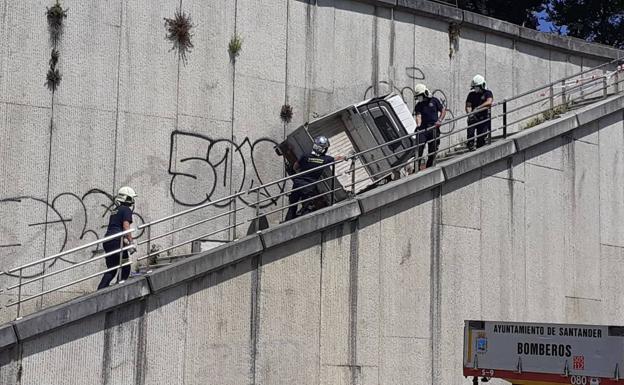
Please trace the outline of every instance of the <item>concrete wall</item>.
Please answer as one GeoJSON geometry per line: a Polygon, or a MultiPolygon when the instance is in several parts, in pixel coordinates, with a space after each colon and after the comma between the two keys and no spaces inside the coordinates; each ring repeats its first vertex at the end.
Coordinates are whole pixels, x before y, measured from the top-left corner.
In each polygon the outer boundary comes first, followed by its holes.
{"type": "MultiPolygon", "coordinates": [[[[272,147],[303,122],[365,97],[401,89],[411,106],[411,88],[421,80],[445,100],[454,115],[460,115],[470,79],[477,72],[484,74],[498,100],[618,56],[621,52],[575,40],[547,36],[505,23],[425,1],[285,0],[162,0],[155,6],[153,0],[61,1],[62,6],[69,9],[59,47],[62,82],[54,95],[43,86],[51,50],[44,11],[53,1],[0,2],[0,179],[6,182],[0,186],[0,269],[5,270],[101,237],[114,191],[123,185],[132,185],[139,194],[134,224],[153,220],[203,202],[216,199],[283,176],[282,165],[272,147]],[[178,7],[193,16],[193,48],[185,65],[166,42],[163,18],[172,16],[178,7]],[[234,33],[243,37],[243,49],[237,60],[231,61],[226,48],[234,33]],[[292,123],[284,125],[278,116],[283,103],[294,106],[292,123]],[[459,39],[449,44],[449,24],[461,23],[459,39]]],[[[93,290],[96,278],[26,305],[25,312],[93,290]]],[[[181,236],[168,237],[156,242],[162,247],[227,226],[233,219],[226,217],[181,236]]],[[[59,269],[93,256],[94,249],[82,254],[24,271],[26,277],[59,269]]],[[[64,273],[25,287],[26,295],[53,288],[73,277],[64,273]]],[[[156,234],[227,209],[215,208],[154,228],[156,234]]],[[[0,286],[16,282],[18,278],[2,276],[0,286]]],[[[2,309],[0,319],[11,319],[16,313],[2,309]]],[[[252,198],[242,196],[237,207],[248,205],[252,198]]],[[[225,231],[211,237],[222,240],[232,236],[225,231]]],[[[90,265],[90,273],[103,269],[103,263],[90,265]]],[[[284,185],[269,188],[265,193],[276,194],[284,185]]],[[[238,221],[251,215],[241,212],[238,221]]],[[[14,294],[2,294],[3,302],[14,294]]],[[[463,220],[474,226],[470,216],[463,220]]],[[[240,226],[238,236],[247,230],[240,226]]]]}
{"type": "Polygon", "coordinates": [[[140,278],[30,316],[0,328],[0,384],[233,384],[369,384],[471,384],[461,376],[464,319],[516,321],[621,324],[623,306],[621,276],[624,271],[624,230],[621,218],[624,211],[624,163],[621,159],[624,142],[624,97],[616,97],[555,120],[493,145],[359,197],[268,230],[140,278]]]}

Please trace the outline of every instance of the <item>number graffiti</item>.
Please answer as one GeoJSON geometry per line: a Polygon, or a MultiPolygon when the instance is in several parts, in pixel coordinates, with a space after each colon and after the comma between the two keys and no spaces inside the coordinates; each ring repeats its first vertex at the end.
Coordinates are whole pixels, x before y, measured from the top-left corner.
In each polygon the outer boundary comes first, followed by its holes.
{"type": "MultiPolygon", "coordinates": [[[[168,172],[170,176],[170,191],[174,201],[183,206],[196,206],[215,199],[237,193],[276,179],[281,176],[283,166],[274,151],[277,142],[268,138],[262,138],[252,141],[245,137],[239,144],[230,139],[216,139],[192,132],[174,131],[171,135],[170,157],[168,172]],[[272,170],[275,174],[263,174],[272,170]]],[[[114,196],[101,189],[94,188],[81,195],[70,192],[63,192],[48,200],[29,195],[16,196],[0,199],[0,214],[3,219],[0,223],[0,249],[3,255],[28,255],[29,249],[38,250],[43,246],[47,255],[54,255],[82,243],[99,239],[104,235],[110,212],[114,205],[114,196]]],[[[55,258],[43,266],[36,267],[39,271],[24,273],[23,278],[36,277],[60,261],[76,264],[99,253],[102,248],[98,245],[84,253],[55,258]]],[[[265,208],[276,204],[279,199],[274,197],[285,191],[286,182],[260,189],[261,207],[265,208]]],[[[242,194],[238,197],[239,201],[248,206],[255,205],[256,194],[250,197],[242,194]]],[[[134,225],[138,226],[145,223],[143,216],[134,211],[134,225]]],[[[214,206],[225,208],[231,201],[221,201],[214,206]]],[[[136,238],[143,236],[142,230],[136,238]]]]}
{"type": "MultiPolygon", "coordinates": [[[[252,142],[247,136],[240,143],[224,138],[216,139],[197,133],[177,130],[171,133],[169,167],[168,172],[171,176],[170,185],[170,193],[176,203],[185,206],[196,206],[211,201],[215,195],[219,198],[246,191],[251,188],[279,178],[282,174],[282,163],[277,158],[274,148],[278,143],[271,138],[261,138],[252,142]],[[259,164],[267,165],[274,164],[277,168],[266,167],[258,168],[259,164]],[[272,170],[273,174],[262,175],[272,170]]],[[[286,183],[282,182],[261,189],[260,196],[264,202],[259,205],[262,209],[276,204],[279,199],[274,197],[285,191],[286,183]]],[[[255,205],[255,198],[241,194],[237,198],[247,206],[255,205]]],[[[214,204],[218,207],[225,207],[231,204],[231,199],[214,204]]]]}

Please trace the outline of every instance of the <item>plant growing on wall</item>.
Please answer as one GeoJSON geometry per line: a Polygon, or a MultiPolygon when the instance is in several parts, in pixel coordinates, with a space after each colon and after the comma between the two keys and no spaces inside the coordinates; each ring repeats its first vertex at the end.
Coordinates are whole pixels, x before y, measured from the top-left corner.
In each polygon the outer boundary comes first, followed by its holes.
{"type": "Polygon", "coordinates": [[[526,122],[523,129],[527,129],[538,125],[550,120],[556,119],[569,110],[569,107],[567,103],[551,108],[543,112],[542,114],[535,117],[526,122]]]}
{"type": "Polygon", "coordinates": [[[61,37],[63,30],[63,26],[64,20],[67,16],[67,10],[63,9],[60,4],[59,0],[57,0],[55,4],[51,7],[46,9],[46,13],[48,26],[48,30],[50,35],[50,39],[53,46],[56,46],[61,37]]]}
{"type": "Polygon", "coordinates": [[[228,50],[231,60],[234,61],[239,54],[242,49],[242,47],[243,39],[237,34],[235,34],[231,39],[228,46],[228,50]]]}
{"type": "Polygon", "coordinates": [[[194,46],[192,42],[193,33],[192,31],[194,27],[190,14],[186,13],[178,9],[175,13],[173,18],[164,18],[166,33],[166,39],[174,45],[171,49],[177,51],[179,57],[185,65],[187,61],[187,54],[190,53],[194,46]]]}
{"type": "Polygon", "coordinates": [[[59,86],[62,78],[60,71],[57,67],[59,61],[60,55],[58,48],[59,43],[63,33],[64,21],[67,17],[67,10],[63,8],[58,0],[55,3],[52,7],[46,9],[46,15],[48,26],[49,38],[51,46],[52,46],[51,57],[49,61],[49,68],[47,72],[45,86],[54,93],[59,86]]]}
{"type": "Polygon", "coordinates": [[[454,54],[458,49],[459,47],[460,28],[460,25],[457,23],[451,23],[450,22],[448,31],[449,37],[449,57],[451,60],[454,54]]]}
{"type": "Polygon", "coordinates": [[[54,47],[51,53],[51,57],[49,61],[49,68],[46,77],[46,82],[45,84],[50,91],[55,92],[59,85],[62,78],[60,71],[56,68],[58,63],[59,57],[59,52],[54,47]]]}
{"type": "Polygon", "coordinates": [[[293,109],[291,105],[286,104],[284,105],[283,105],[280,112],[280,116],[281,120],[285,123],[290,123],[292,119],[293,115],[293,109]]]}

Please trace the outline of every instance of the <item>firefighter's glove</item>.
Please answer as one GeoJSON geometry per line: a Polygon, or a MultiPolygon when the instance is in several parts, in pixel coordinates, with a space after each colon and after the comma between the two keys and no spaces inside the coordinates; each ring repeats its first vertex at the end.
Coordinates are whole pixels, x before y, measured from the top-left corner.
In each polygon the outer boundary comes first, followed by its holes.
{"type": "Polygon", "coordinates": [[[125,239],[124,240],[124,244],[128,247],[130,247],[127,250],[130,255],[134,254],[137,250],[138,249],[138,245],[136,240],[133,240],[131,243],[127,238],[125,239]]]}

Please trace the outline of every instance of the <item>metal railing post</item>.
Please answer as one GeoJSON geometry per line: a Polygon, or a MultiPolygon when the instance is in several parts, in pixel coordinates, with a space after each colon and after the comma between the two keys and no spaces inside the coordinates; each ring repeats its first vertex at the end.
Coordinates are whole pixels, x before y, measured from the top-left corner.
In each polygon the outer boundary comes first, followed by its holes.
{"type": "Polygon", "coordinates": [[[620,90],[620,83],[619,81],[620,77],[620,73],[622,69],[622,66],[618,64],[615,74],[615,90],[616,94],[619,94],[620,90]]]}
{"type": "Polygon", "coordinates": [[[332,173],[331,188],[330,201],[330,205],[333,205],[335,202],[335,180],[336,176],[335,169],[335,164],[336,163],[332,164],[332,173]]]}
{"type": "Polygon", "coordinates": [[[604,77],[603,75],[603,98],[605,98],[605,100],[608,96],[608,82],[606,74],[604,77]]]}
{"type": "Polygon", "coordinates": [[[255,213],[255,217],[259,222],[260,206],[260,191],[259,187],[256,191],[256,198],[255,213]]]}
{"type": "Polygon", "coordinates": [[[489,129],[486,136],[486,144],[488,145],[492,143],[492,121],[493,123],[492,115],[492,111],[491,106],[489,110],[490,115],[488,119],[489,119],[490,128],[489,129]]]}
{"type": "Polygon", "coordinates": [[[232,202],[233,209],[232,211],[233,223],[231,233],[232,231],[232,241],[236,240],[236,226],[237,220],[236,216],[237,212],[237,202],[238,196],[235,196],[232,202]]]}
{"type": "MultiPolygon", "coordinates": [[[[147,236],[147,251],[146,255],[149,256],[150,256],[151,252],[151,225],[148,225],[146,230],[147,236]]],[[[149,258],[148,260],[148,266],[149,264],[149,258]]]]}
{"type": "Polygon", "coordinates": [[[503,123],[503,138],[506,138],[507,136],[507,119],[508,121],[507,112],[507,100],[504,100],[503,103],[503,117],[502,115],[503,123]]]}
{"type": "Polygon", "coordinates": [[[117,271],[117,281],[118,285],[121,281],[122,273],[123,255],[123,251],[120,249],[123,249],[124,245],[123,239],[124,241],[125,236],[121,236],[120,238],[120,242],[119,259],[119,265],[117,271]]]}
{"type": "Polygon", "coordinates": [[[351,163],[350,169],[351,177],[351,193],[354,197],[355,195],[356,188],[355,185],[355,159],[353,159],[351,163]]]}
{"type": "Polygon", "coordinates": [[[551,84],[549,88],[549,94],[550,96],[549,101],[550,105],[550,109],[553,109],[555,105],[554,96],[554,88],[552,84],[551,84]]]}
{"type": "Polygon", "coordinates": [[[562,83],[562,102],[565,106],[567,103],[567,99],[566,90],[567,86],[566,85],[566,81],[564,80],[560,83],[562,83]]]}
{"type": "Polygon", "coordinates": [[[19,283],[18,290],[18,295],[17,312],[16,319],[20,319],[21,303],[22,286],[23,274],[23,269],[20,268],[19,272],[18,285],[19,283]]]}

